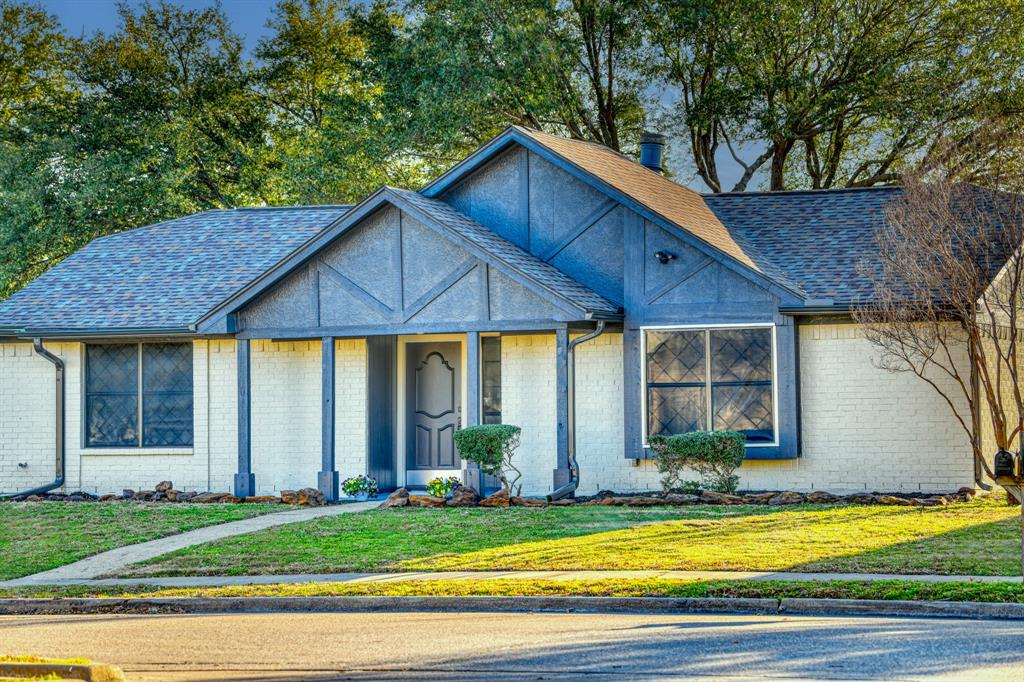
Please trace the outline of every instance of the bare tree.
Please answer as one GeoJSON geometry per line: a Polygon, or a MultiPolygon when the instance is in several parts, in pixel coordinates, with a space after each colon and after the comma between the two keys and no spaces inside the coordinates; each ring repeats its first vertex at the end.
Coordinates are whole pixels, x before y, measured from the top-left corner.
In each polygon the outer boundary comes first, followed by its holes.
{"type": "MultiPolygon", "coordinates": [[[[990,129],[966,150],[960,140],[945,152],[934,152],[928,164],[904,181],[903,194],[889,205],[877,233],[878,258],[863,262],[860,270],[873,282],[873,296],[855,309],[855,318],[865,325],[866,335],[879,352],[879,365],[892,372],[910,372],[933,387],[948,405],[972,445],[977,483],[989,489],[983,478],[994,478],[988,463],[997,450],[1020,451],[1024,445],[1024,390],[1021,383],[1024,300],[1024,195],[1020,194],[1024,173],[1019,163],[1003,163],[1003,150],[1019,148],[1020,140],[1009,131],[990,129]]],[[[1022,534],[1022,566],[1024,570],[1024,538],[1022,534]]]]}

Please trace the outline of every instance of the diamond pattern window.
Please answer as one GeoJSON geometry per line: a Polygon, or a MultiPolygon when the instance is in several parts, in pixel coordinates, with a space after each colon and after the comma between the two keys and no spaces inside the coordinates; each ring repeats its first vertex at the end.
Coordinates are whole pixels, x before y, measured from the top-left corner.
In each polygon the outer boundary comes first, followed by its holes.
{"type": "Polygon", "coordinates": [[[773,395],[773,354],[772,329],[765,327],[753,328],[650,330],[645,332],[647,429],[648,435],[669,435],[701,430],[731,430],[744,433],[749,443],[772,443],[775,439],[773,395]]]}
{"type": "Polygon", "coordinates": [[[189,343],[155,343],[151,344],[99,344],[86,346],[86,447],[120,447],[191,446],[193,442],[193,412],[192,349],[189,343]]]}

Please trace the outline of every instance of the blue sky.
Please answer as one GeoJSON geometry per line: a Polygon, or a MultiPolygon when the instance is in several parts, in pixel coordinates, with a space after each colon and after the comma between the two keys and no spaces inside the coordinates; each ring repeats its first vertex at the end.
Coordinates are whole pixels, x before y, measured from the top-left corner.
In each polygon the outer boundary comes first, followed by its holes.
{"type": "MultiPolygon", "coordinates": [[[[59,18],[67,32],[73,35],[90,34],[96,31],[110,32],[116,29],[119,23],[117,8],[119,3],[114,0],[41,0],[40,4],[59,18]]],[[[235,31],[245,37],[247,46],[251,50],[259,39],[267,33],[265,25],[277,0],[222,0],[221,4],[235,31]]],[[[175,0],[176,5],[198,9],[208,7],[214,4],[214,0],[175,0]]],[[[137,7],[145,4],[139,0],[126,0],[125,4],[131,7],[137,7]]]]}

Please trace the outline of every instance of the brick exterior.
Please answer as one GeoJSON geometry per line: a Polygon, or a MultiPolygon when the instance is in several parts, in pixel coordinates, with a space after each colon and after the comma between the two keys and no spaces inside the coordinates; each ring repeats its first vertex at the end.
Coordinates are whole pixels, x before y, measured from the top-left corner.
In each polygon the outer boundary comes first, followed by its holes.
{"type": "MultiPolygon", "coordinates": [[[[874,351],[854,324],[800,326],[802,457],[796,460],[748,462],[741,469],[741,487],[747,489],[945,491],[972,484],[973,468],[966,440],[942,399],[916,376],[888,373],[873,366],[874,351]]],[[[230,490],[236,461],[235,341],[231,340],[194,341],[195,441],[193,448],[136,451],[81,448],[82,343],[47,343],[67,364],[67,488],[102,493],[150,487],[167,478],[184,490],[230,490]]],[[[315,486],[320,463],[320,342],[253,341],[253,468],[260,493],[291,487],[315,486]]],[[[659,488],[659,476],[653,461],[623,458],[623,361],[621,333],[609,333],[577,349],[577,431],[582,495],[606,488],[621,491],[659,488]]],[[[0,344],[0,490],[11,491],[48,482],[53,477],[53,366],[34,355],[28,343],[0,344]]],[[[503,421],[524,427],[518,456],[526,495],[549,492],[555,463],[555,351],[553,334],[502,336],[503,421]]],[[[366,471],[366,343],[361,340],[343,340],[336,344],[336,462],[342,478],[366,471]]]]}
{"type": "MultiPolygon", "coordinates": [[[[163,480],[172,480],[180,490],[231,490],[237,459],[236,357],[234,340],[198,340],[193,343],[194,447],[143,450],[82,448],[82,343],[51,343],[46,346],[66,363],[66,489],[99,493],[120,492],[123,488],[146,489],[163,480]]],[[[253,351],[253,463],[259,492],[268,493],[291,487],[316,486],[321,457],[320,342],[282,343],[255,341],[253,351]]],[[[50,482],[54,469],[54,370],[52,364],[34,355],[30,343],[0,344],[0,491],[13,491],[50,482]]],[[[365,342],[359,340],[336,341],[336,463],[342,477],[365,472],[365,342]]]]}

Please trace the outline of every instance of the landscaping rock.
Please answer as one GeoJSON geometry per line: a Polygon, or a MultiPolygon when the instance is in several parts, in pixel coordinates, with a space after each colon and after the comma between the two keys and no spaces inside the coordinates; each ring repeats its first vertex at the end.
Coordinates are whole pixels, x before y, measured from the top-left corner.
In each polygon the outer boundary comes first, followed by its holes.
{"type": "Polygon", "coordinates": [[[625,505],[632,507],[645,507],[656,506],[664,504],[664,500],[660,498],[645,496],[635,496],[637,497],[625,498],[629,501],[625,505]]]}
{"type": "Polygon", "coordinates": [[[310,507],[323,506],[326,504],[326,500],[322,492],[316,488],[307,487],[298,491],[298,504],[301,506],[306,506],[310,507]]]}
{"type": "Polygon", "coordinates": [[[99,501],[102,502],[117,501],[121,499],[121,495],[112,494],[108,494],[100,497],[99,501]]]}
{"type": "Polygon", "coordinates": [[[913,503],[909,499],[890,495],[877,495],[875,498],[876,503],[885,505],[898,506],[913,506],[913,503]]]}
{"type": "Polygon", "coordinates": [[[402,487],[393,492],[385,501],[381,506],[383,508],[395,508],[407,506],[409,503],[409,491],[404,487],[402,487]]]}
{"type": "Polygon", "coordinates": [[[222,501],[227,497],[231,497],[230,493],[222,492],[204,492],[198,494],[191,498],[192,503],[218,503],[222,501]]]}
{"type": "Polygon", "coordinates": [[[194,500],[198,493],[192,491],[188,492],[177,492],[177,502],[189,502],[194,500]]]}
{"type": "Polygon", "coordinates": [[[769,499],[768,504],[772,506],[783,506],[803,503],[806,499],[804,495],[795,492],[787,491],[778,494],[769,499]]]}
{"type": "Polygon", "coordinates": [[[242,499],[242,502],[247,503],[280,503],[280,498],[273,496],[251,496],[242,499]]]}
{"type": "Polygon", "coordinates": [[[543,507],[547,506],[546,500],[541,498],[527,497],[511,497],[510,502],[511,506],[528,507],[543,507]]]}
{"type": "Polygon", "coordinates": [[[481,498],[477,491],[471,487],[465,486],[461,486],[455,490],[450,498],[446,501],[446,505],[450,507],[469,507],[476,506],[479,502],[481,498]]]}
{"type": "Polygon", "coordinates": [[[813,491],[805,496],[807,502],[812,503],[835,503],[840,501],[840,497],[836,495],[823,491],[813,491]]]}
{"type": "Polygon", "coordinates": [[[178,501],[179,491],[172,489],[167,489],[163,494],[166,500],[170,502],[174,502],[178,501]]]}
{"type": "Polygon", "coordinates": [[[690,505],[700,503],[700,497],[696,495],[675,493],[671,493],[664,496],[663,500],[666,504],[677,505],[690,505]]]}
{"type": "Polygon", "coordinates": [[[615,492],[608,490],[601,490],[596,493],[595,497],[601,499],[615,497],[615,492]]]}
{"type": "Polygon", "coordinates": [[[154,496],[157,494],[153,491],[139,491],[134,493],[131,499],[134,501],[152,501],[154,496]]]}
{"type": "Polygon", "coordinates": [[[743,494],[744,501],[749,504],[757,504],[761,505],[770,503],[770,500],[778,495],[778,493],[772,492],[765,492],[767,493],[743,494]]]}
{"type": "Polygon", "coordinates": [[[602,498],[597,498],[584,501],[580,503],[580,506],[613,506],[618,498],[610,497],[606,497],[602,498]]]}
{"type": "Polygon", "coordinates": [[[499,490],[480,501],[479,506],[484,507],[506,507],[510,506],[510,494],[508,489],[502,488],[504,489],[499,490]]]}
{"type": "Polygon", "coordinates": [[[558,500],[554,500],[547,504],[551,506],[574,506],[578,504],[577,500],[573,498],[563,498],[558,500]]]}
{"type": "Polygon", "coordinates": [[[130,499],[135,495],[135,491],[131,489],[124,489],[121,494],[121,498],[126,500],[130,499]]]}
{"type": "Polygon", "coordinates": [[[855,494],[847,495],[842,498],[843,501],[856,504],[875,504],[875,496],[868,493],[857,493],[855,494]]]}
{"type": "Polygon", "coordinates": [[[411,495],[408,499],[408,505],[411,507],[431,507],[435,508],[444,507],[446,503],[446,499],[427,495],[411,495]]]}
{"type": "Polygon", "coordinates": [[[154,489],[157,492],[161,492],[165,493],[168,491],[173,489],[173,483],[168,480],[167,481],[163,481],[157,484],[154,489]]]}
{"type": "Polygon", "coordinates": [[[700,499],[701,503],[710,504],[735,505],[744,503],[744,499],[737,495],[710,491],[706,491],[701,494],[700,499]]]}

